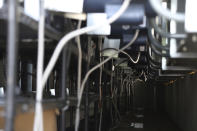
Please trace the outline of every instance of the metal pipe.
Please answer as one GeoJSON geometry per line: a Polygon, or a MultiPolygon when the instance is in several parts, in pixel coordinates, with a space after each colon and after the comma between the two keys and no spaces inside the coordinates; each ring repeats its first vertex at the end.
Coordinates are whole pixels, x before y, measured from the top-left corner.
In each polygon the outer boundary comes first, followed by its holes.
{"type": "Polygon", "coordinates": [[[62,61],[61,74],[61,90],[60,88],[61,94],[61,98],[64,99],[66,98],[66,78],[67,72],[66,67],[67,69],[66,61],[67,63],[67,56],[66,58],[67,52],[67,48],[65,47],[63,51],[62,57],[62,61]]]}
{"type": "Polygon", "coordinates": [[[6,112],[5,117],[6,115],[6,120],[5,131],[13,131],[14,120],[15,104],[14,99],[15,93],[15,89],[17,85],[16,81],[17,63],[18,48],[17,31],[18,26],[17,19],[17,0],[8,0],[8,35],[7,42],[8,40],[7,47],[7,83],[6,102],[6,112]]]}
{"type": "Polygon", "coordinates": [[[88,126],[89,128],[88,124],[90,123],[88,123],[89,119],[89,97],[88,99],[89,95],[88,96],[89,92],[89,88],[88,90],[89,86],[89,80],[88,80],[86,85],[85,96],[86,94],[85,105],[85,131],[88,131],[88,126]]]}
{"type": "Polygon", "coordinates": [[[33,88],[33,64],[29,61],[27,64],[27,75],[28,73],[27,78],[27,92],[31,92],[33,88]]]}
{"type": "MultiPolygon", "coordinates": [[[[61,75],[61,86],[60,90],[61,94],[61,99],[66,100],[67,98],[66,87],[66,83],[68,74],[68,70],[70,59],[70,53],[67,53],[68,49],[68,46],[64,47],[62,56],[62,60],[61,75]]],[[[66,125],[65,116],[66,118],[65,114],[66,114],[65,110],[62,110],[60,117],[60,127],[61,131],[66,131],[66,125]]]]}
{"type": "MultiPolygon", "coordinates": [[[[61,75],[61,86],[60,88],[61,98],[64,99],[66,98],[66,92],[65,94],[66,88],[65,90],[66,86],[66,81],[65,83],[66,79],[66,74],[67,76],[66,69],[66,51],[67,53],[66,48],[65,46],[63,52],[62,56],[62,60],[61,75]]],[[[66,125],[65,120],[65,111],[63,110],[61,111],[60,120],[60,129],[61,131],[65,131],[65,126],[66,128],[65,123],[66,125]]]]}
{"type": "Polygon", "coordinates": [[[94,106],[94,117],[95,125],[95,129],[93,130],[98,131],[98,106],[99,102],[97,101],[95,101],[94,106]]]}

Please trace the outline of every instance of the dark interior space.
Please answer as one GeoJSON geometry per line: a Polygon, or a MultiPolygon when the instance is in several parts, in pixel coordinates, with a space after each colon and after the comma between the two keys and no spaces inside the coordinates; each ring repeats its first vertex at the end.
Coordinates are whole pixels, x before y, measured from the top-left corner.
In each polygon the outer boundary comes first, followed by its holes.
{"type": "Polygon", "coordinates": [[[197,32],[197,1],[195,0],[0,0],[0,131],[197,131],[197,32]]]}

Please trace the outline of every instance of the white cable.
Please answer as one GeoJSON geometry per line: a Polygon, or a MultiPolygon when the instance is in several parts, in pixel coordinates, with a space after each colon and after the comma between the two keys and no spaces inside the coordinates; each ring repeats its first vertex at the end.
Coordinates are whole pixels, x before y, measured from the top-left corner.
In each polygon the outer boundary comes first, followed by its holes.
{"type": "MultiPolygon", "coordinates": [[[[79,94],[81,82],[81,74],[82,70],[81,72],[82,64],[82,52],[81,45],[80,36],[76,37],[77,46],[78,50],[78,73],[77,86],[77,90],[79,94]]],[[[80,29],[81,27],[81,25],[82,21],[79,21],[77,29],[80,29]]]]}
{"type": "MultiPolygon", "coordinates": [[[[67,43],[67,42],[75,37],[86,33],[91,31],[96,30],[96,29],[101,27],[112,23],[120,17],[124,12],[127,8],[129,5],[131,0],[124,0],[124,1],[122,5],[118,11],[110,18],[105,22],[101,23],[103,24],[87,27],[80,29],[79,29],[68,34],[63,37],[60,41],[55,49],[55,50],[50,60],[48,65],[47,65],[46,69],[43,74],[42,76],[42,80],[41,78],[38,83],[42,85],[37,85],[37,89],[39,87],[38,97],[41,101],[42,99],[42,95],[43,89],[50,74],[53,69],[54,66],[63,48],[67,43]]],[[[41,114],[37,113],[36,112],[36,116],[41,114]]],[[[34,123],[37,124],[37,122],[34,123]]],[[[41,119],[40,121],[42,121],[41,119]]],[[[42,113],[42,110],[41,111],[42,113]]],[[[79,116],[79,113],[78,114],[79,116]]],[[[78,131],[78,128],[77,129],[78,131]]]]}
{"type": "Polygon", "coordinates": [[[128,56],[132,63],[133,62],[135,64],[137,64],[139,61],[141,54],[140,52],[139,52],[136,60],[133,60],[133,59],[127,52],[123,51],[121,51],[122,53],[128,56]]]}
{"type": "Polygon", "coordinates": [[[39,20],[38,37],[38,48],[37,65],[37,85],[36,100],[35,111],[34,126],[33,130],[36,131],[43,131],[43,122],[42,105],[42,77],[44,61],[44,35],[45,19],[44,1],[45,0],[40,0],[40,16],[39,20]]]}
{"type": "MultiPolygon", "coordinates": [[[[79,101],[79,97],[81,82],[81,74],[82,70],[81,72],[82,66],[82,51],[81,47],[80,36],[79,36],[77,37],[76,38],[77,45],[78,51],[78,71],[77,86],[77,98],[79,101]]],[[[76,119],[75,120],[81,119],[79,117],[81,116],[77,114],[77,112],[80,112],[80,108],[77,107],[76,109],[76,117],[75,115],[76,119]]],[[[81,27],[82,21],[79,21],[77,29],[80,29],[81,27]]]]}
{"type": "MultiPolygon", "coordinates": [[[[120,52],[122,53],[128,56],[128,57],[132,63],[137,64],[139,61],[141,54],[140,52],[139,52],[136,60],[133,59],[127,52],[123,51],[120,52]]],[[[118,49],[114,48],[107,48],[107,50],[113,50],[118,51],[118,49]]],[[[105,48],[104,51],[106,50],[105,48]]]]}
{"type": "MultiPolygon", "coordinates": [[[[106,59],[97,65],[95,66],[86,73],[85,77],[82,82],[80,90],[80,98],[77,104],[77,107],[80,107],[82,96],[84,90],[85,84],[88,79],[88,78],[92,72],[93,72],[101,66],[110,60],[116,55],[120,53],[122,51],[126,49],[132,45],[134,43],[138,36],[139,32],[139,30],[136,30],[135,34],[131,41],[125,46],[112,55],[110,56],[106,59]]],[[[75,130],[76,131],[78,130],[79,123],[79,119],[77,120],[78,122],[74,124],[76,125],[75,130]]],[[[78,115],[81,113],[77,112],[77,116],[78,115]]]]}
{"type": "MultiPolygon", "coordinates": [[[[63,37],[58,44],[53,54],[51,60],[50,58],[49,64],[48,64],[46,69],[43,74],[43,76],[39,74],[38,77],[42,76],[42,79],[39,79],[37,83],[37,87],[39,91],[37,93],[37,101],[38,99],[40,103],[42,99],[42,93],[44,86],[45,85],[48,78],[58,58],[61,52],[61,51],[65,45],[66,45],[68,41],[75,37],[83,34],[94,30],[103,26],[107,24],[110,24],[119,18],[121,15],[127,8],[128,7],[131,0],[124,0],[123,4],[119,10],[118,10],[116,14],[112,16],[112,17],[102,24],[101,25],[97,25],[83,28],[72,32],[63,37]],[[41,85],[38,85],[39,84],[41,85]]],[[[39,69],[39,65],[37,68],[42,71],[42,67],[41,69],[39,69]]],[[[39,59],[38,64],[40,61],[39,59]]],[[[44,2],[42,0],[40,1],[44,2]]],[[[42,39],[40,40],[39,38],[40,42],[42,39]]],[[[42,57],[37,57],[40,58],[42,57]]],[[[42,122],[42,120],[40,121],[42,122]]],[[[35,123],[37,123],[36,121],[35,123]]],[[[40,124],[42,125],[42,123],[40,124]]],[[[44,22],[43,23],[44,25],[44,22]]],[[[44,30],[43,31],[44,33],[44,30]]]]}
{"type": "MultiPolygon", "coordinates": [[[[93,68],[89,70],[85,76],[85,78],[83,80],[81,85],[80,98],[82,97],[83,89],[84,91],[84,86],[90,74],[98,68],[113,58],[113,56],[119,54],[119,53],[127,48],[133,44],[137,38],[139,33],[139,30],[136,30],[136,32],[132,40],[125,46],[112,55],[110,56],[106,59],[97,65],[93,67],[93,68]]],[[[80,103],[77,104],[80,105],[80,103]]]]}
{"type": "Polygon", "coordinates": [[[168,9],[166,9],[162,6],[161,1],[162,0],[149,0],[152,7],[156,12],[157,14],[165,18],[170,20],[174,20],[180,22],[184,22],[185,20],[185,14],[183,13],[173,13],[168,9]]]}
{"type": "MultiPolygon", "coordinates": [[[[79,32],[84,29],[85,30],[87,31],[91,31],[101,27],[102,26],[103,26],[107,24],[111,24],[112,23],[116,20],[125,12],[129,5],[131,0],[124,0],[123,4],[122,5],[118,11],[110,18],[107,21],[107,22],[100,25],[90,26],[92,27],[86,27],[79,30],[78,31],[79,32]],[[89,28],[91,29],[88,29],[89,28]]],[[[80,93],[84,91],[83,90],[82,88],[85,84],[85,82],[83,86],[83,82],[82,81],[82,85],[81,87],[82,91],[80,91],[78,103],[77,105],[76,116],[75,131],[78,131],[79,124],[80,118],[80,111],[79,107],[80,108],[81,99],[82,95],[81,97],[82,94],[80,93]]],[[[46,68],[46,75],[46,77],[44,72],[43,80],[44,82],[46,78],[47,80],[48,75],[47,77],[48,74],[47,73],[50,73],[50,70],[52,69],[54,65],[53,64],[55,63],[52,63],[53,61],[51,61],[51,65],[52,66],[48,68],[48,71],[46,68]]],[[[66,40],[63,44],[64,46],[67,41],[67,38],[66,40]]],[[[56,58],[55,56],[54,58],[54,62],[55,62],[56,58]]],[[[108,61],[108,60],[102,64],[101,65],[101,66],[108,61]]],[[[77,31],[74,31],[74,33],[76,33],[77,35],[77,31]]],[[[100,67],[99,65],[97,68],[96,66],[96,69],[100,67]]],[[[82,35],[80,34],[78,32],[78,35],[82,35]]],[[[112,56],[109,60],[112,58],[113,58],[112,56]]],[[[140,32],[138,31],[137,31],[138,33],[137,34],[140,32]]],[[[53,55],[52,58],[51,60],[53,59],[53,55]]],[[[89,76],[88,74],[87,79],[89,76]]],[[[71,35],[72,33],[72,32],[70,33],[71,35]]],[[[72,38],[71,36],[70,39],[72,38]]],[[[126,45],[125,47],[127,48],[126,45]]],[[[86,33],[85,31],[84,33],[86,33]]],[[[57,47],[56,49],[58,49],[57,47]]],[[[54,54],[55,55],[55,51],[54,54]]],[[[60,47],[61,49],[61,46],[60,47]]],[[[58,59],[58,56],[57,57],[58,59]]],[[[90,73],[91,75],[91,72],[90,73]]]]}
{"type": "Polygon", "coordinates": [[[124,0],[123,4],[122,5],[118,11],[110,18],[106,21],[99,25],[96,25],[82,28],[78,30],[72,31],[74,32],[69,33],[62,38],[55,49],[55,50],[50,60],[48,66],[47,64],[46,70],[45,70],[43,75],[42,82],[43,82],[42,87],[44,87],[44,85],[45,85],[48,78],[56,62],[63,48],[67,43],[67,42],[75,37],[86,33],[97,29],[101,27],[112,23],[120,17],[124,12],[127,8],[129,5],[131,0],[124,0]]]}

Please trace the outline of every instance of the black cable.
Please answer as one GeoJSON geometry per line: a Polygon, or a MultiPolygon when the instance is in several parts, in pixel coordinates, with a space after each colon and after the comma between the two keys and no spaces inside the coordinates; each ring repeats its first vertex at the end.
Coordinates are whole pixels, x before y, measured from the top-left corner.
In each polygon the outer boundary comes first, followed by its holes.
{"type": "Polygon", "coordinates": [[[148,60],[149,65],[150,65],[155,68],[160,69],[161,67],[161,63],[155,61],[151,58],[146,59],[148,60]]]}
{"type": "Polygon", "coordinates": [[[151,57],[149,54],[147,57],[148,62],[150,62],[154,64],[155,65],[159,65],[157,66],[161,65],[161,63],[156,61],[152,58],[151,57]]]}
{"type": "Polygon", "coordinates": [[[156,68],[151,65],[149,65],[149,68],[154,71],[156,72],[154,73],[157,73],[159,69],[156,68]]]}
{"type": "Polygon", "coordinates": [[[155,69],[161,69],[161,65],[155,65],[154,63],[150,62],[149,61],[150,66],[154,68],[155,69]]]}
{"type": "MultiPolygon", "coordinates": [[[[157,62],[151,58],[151,57],[148,53],[147,57],[146,57],[149,64],[150,65],[155,68],[158,69],[162,68],[161,67],[161,63],[159,62],[157,62]]],[[[148,51],[149,51],[149,50],[148,49],[148,51]]]]}
{"type": "Polygon", "coordinates": [[[155,39],[153,37],[151,30],[151,28],[148,28],[148,37],[152,45],[159,49],[160,50],[162,50],[169,51],[169,47],[165,46],[162,46],[161,43],[160,43],[155,39]]]}
{"type": "Polygon", "coordinates": [[[171,34],[162,30],[159,26],[156,25],[158,24],[156,24],[154,19],[150,19],[149,21],[151,28],[153,28],[157,33],[163,37],[170,38],[179,39],[183,39],[187,38],[187,35],[185,34],[171,34]]]}
{"type": "MultiPolygon", "coordinates": [[[[163,53],[157,50],[155,46],[153,46],[153,44],[150,44],[150,41],[147,42],[148,46],[150,47],[152,52],[156,55],[161,57],[170,57],[170,55],[166,53],[163,53]]],[[[150,40],[150,39],[149,39],[150,40]]]]}
{"type": "Polygon", "coordinates": [[[150,51],[151,48],[148,48],[147,50],[148,54],[146,56],[147,60],[150,61],[156,65],[161,65],[161,62],[156,60],[153,58],[152,57],[150,53],[151,49],[150,51]]]}
{"type": "Polygon", "coordinates": [[[164,57],[170,57],[170,55],[166,53],[162,53],[156,49],[153,45],[148,42],[148,44],[151,49],[152,52],[153,50],[153,54],[154,52],[157,56],[164,57]]]}
{"type": "Polygon", "coordinates": [[[158,73],[158,69],[155,68],[150,65],[148,66],[149,68],[150,71],[151,69],[151,73],[156,73],[157,74],[158,73]]]}

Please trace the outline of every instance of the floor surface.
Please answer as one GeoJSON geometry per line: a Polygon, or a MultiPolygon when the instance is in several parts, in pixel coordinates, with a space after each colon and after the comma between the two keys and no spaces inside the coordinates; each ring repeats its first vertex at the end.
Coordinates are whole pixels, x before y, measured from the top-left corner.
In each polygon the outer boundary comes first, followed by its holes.
{"type": "Polygon", "coordinates": [[[147,112],[144,114],[144,118],[140,118],[136,119],[135,118],[133,115],[129,114],[129,113],[124,116],[121,118],[121,122],[115,127],[110,131],[182,131],[178,129],[172,121],[170,121],[166,115],[160,113],[148,112],[147,112]],[[135,125],[141,128],[134,128],[132,125],[134,125],[134,123],[138,123],[135,125]],[[142,127],[141,129],[142,125],[143,123],[143,129],[142,127]]]}

